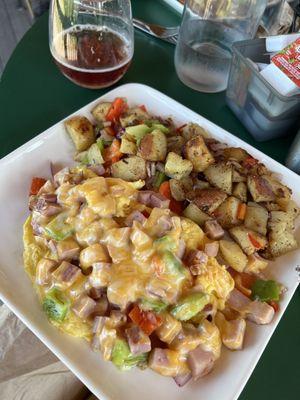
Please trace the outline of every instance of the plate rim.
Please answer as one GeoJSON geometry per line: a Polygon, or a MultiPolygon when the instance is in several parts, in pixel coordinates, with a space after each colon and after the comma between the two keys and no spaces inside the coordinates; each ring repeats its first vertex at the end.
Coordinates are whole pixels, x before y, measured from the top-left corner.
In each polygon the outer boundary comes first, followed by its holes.
{"type": "MultiPolygon", "coordinates": [[[[228,136],[241,146],[246,148],[249,152],[254,151],[256,157],[263,160],[263,162],[270,161],[285,175],[289,175],[292,179],[298,180],[300,185],[300,176],[290,170],[285,166],[256,148],[194,111],[160,91],[147,85],[139,83],[128,83],[119,86],[108,91],[49,127],[41,133],[31,139],[0,159],[0,167],[5,164],[13,160],[15,157],[22,156],[24,150],[50,135],[55,128],[61,125],[64,121],[73,116],[91,109],[93,105],[109,96],[116,94],[122,89],[126,88],[130,89],[143,90],[146,96],[146,91],[150,91],[153,95],[158,96],[160,100],[171,102],[171,107],[180,107],[182,114],[186,111],[193,115],[195,119],[205,120],[206,124],[217,129],[226,136],[228,136]]],[[[86,373],[78,370],[71,360],[52,343],[52,340],[47,338],[48,335],[41,332],[35,323],[33,318],[23,312],[1,290],[0,293],[0,298],[25,325],[80,379],[90,390],[98,396],[100,395],[103,400],[112,400],[111,396],[103,392],[101,385],[96,387],[86,373]]],[[[232,393],[232,400],[236,400],[240,395],[243,389],[246,385],[264,351],[287,308],[300,282],[297,282],[293,287],[289,288],[289,299],[286,305],[282,309],[282,313],[277,318],[260,350],[256,351],[252,359],[252,365],[242,379],[235,393],[232,393]]]]}

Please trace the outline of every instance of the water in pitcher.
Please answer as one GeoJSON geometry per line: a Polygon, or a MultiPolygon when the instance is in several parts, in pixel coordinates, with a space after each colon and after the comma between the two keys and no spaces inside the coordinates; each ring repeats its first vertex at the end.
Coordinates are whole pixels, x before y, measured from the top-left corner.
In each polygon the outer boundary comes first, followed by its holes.
{"type": "Polygon", "coordinates": [[[231,46],[234,41],[244,40],[243,29],[234,29],[228,26],[225,21],[220,22],[205,20],[198,20],[194,21],[190,21],[188,35],[183,32],[181,39],[177,46],[175,54],[175,65],[177,73],[182,82],[193,89],[204,92],[218,92],[226,89],[231,60],[231,46]],[[186,40],[186,36],[188,36],[189,40],[186,40]]]}

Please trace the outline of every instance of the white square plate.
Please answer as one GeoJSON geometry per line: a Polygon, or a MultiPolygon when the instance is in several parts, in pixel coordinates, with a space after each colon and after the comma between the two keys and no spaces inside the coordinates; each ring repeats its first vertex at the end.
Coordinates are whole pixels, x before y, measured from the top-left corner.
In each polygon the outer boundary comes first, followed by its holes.
{"type": "MultiPolygon", "coordinates": [[[[280,311],[269,326],[258,326],[248,323],[244,350],[239,352],[222,351],[222,355],[213,372],[202,380],[192,383],[181,389],[176,386],[172,379],[165,378],[149,370],[143,371],[136,369],[126,373],[121,373],[110,363],[102,361],[100,354],[92,352],[86,342],[61,333],[49,324],[41,308],[36,295],[23,268],[22,255],[22,226],[28,214],[27,203],[29,186],[32,176],[49,176],[49,161],[64,165],[72,163],[74,148],[63,127],[64,123],[60,122],[0,160],[0,222],[0,297],[12,310],[86,385],[90,390],[102,400],[151,400],[155,399],[174,400],[184,399],[235,400],[242,390],[276,327],[297,286],[297,277],[295,269],[300,257],[300,250],[285,255],[272,264],[272,276],[284,284],[288,289],[281,303],[280,311]]],[[[126,97],[131,105],[145,105],[150,112],[162,116],[172,116],[179,125],[190,121],[198,123],[207,129],[213,136],[229,145],[242,147],[272,170],[282,175],[282,181],[294,191],[294,199],[300,204],[300,177],[270,158],[194,112],[154,89],[140,84],[127,84],[113,90],[75,113],[90,116],[89,112],[99,100],[109,101],[117,97],[126,97]]]]}

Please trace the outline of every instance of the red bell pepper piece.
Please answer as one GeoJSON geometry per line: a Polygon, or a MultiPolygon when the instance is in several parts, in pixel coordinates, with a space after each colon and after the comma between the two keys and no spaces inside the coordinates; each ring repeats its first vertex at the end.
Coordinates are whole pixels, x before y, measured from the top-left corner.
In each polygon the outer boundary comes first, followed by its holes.
{"type": "Polygon", "coordinates": [[[30,195],[37,195],[42,186],[46,183],[46,179],[38,177],[34,177],[32,180],[30,190],[30,195]]]}
{"type": "Polygon", "coordinates": [[[162,318],[160,317],[156,314],[151,311],[146,311],[142,310],[137,306],[139,305],[135,305],[131,311],[130,310],[129,316],[134,323],[140,327],[140,328],[145,334],[149,335],[157,328],[162,324],[162,318]]]}
{"type": "Polygon", "coordinates": [[[113,122],[117,121],[123,112],[128,108],[127,104],[125,100],[121,98],[116,98],[112,104],[106,116],[106,120],[109,121],[113,122]]]}

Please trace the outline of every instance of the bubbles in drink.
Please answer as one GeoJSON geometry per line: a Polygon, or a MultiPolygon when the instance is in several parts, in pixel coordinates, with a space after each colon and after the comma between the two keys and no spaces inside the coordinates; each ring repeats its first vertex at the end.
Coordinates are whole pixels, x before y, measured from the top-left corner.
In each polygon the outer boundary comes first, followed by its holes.
{"type": "Polygon", "coordinates": [[[109,86],[119,80],[128,69],[132,56],[132,50],[124,35],[121,35],[117,32],[104,27],[100,28],[92,25],[77,25],[62,32],[54,38],[51,48],[52,54],[56,63],[64,75],[79,85],[91,88],[99,88],[109,86]]]}

